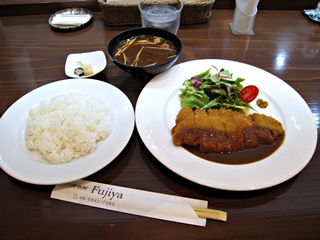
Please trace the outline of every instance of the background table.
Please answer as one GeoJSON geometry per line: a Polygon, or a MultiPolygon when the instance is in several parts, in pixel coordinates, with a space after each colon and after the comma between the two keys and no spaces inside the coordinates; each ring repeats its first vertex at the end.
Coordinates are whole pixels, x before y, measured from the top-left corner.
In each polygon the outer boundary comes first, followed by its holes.
{"type": "MultiPolygon", "coordinates": [[[[301,173],[286,182],[264,190],[241,192],[224,191],[201,186],[182,178],[169,170],[153,157],[144,145],[135,129],[131,139],[124,151],[109,165],[86,179],[91,181],[162,193],[207,200],[211,208],[220,209],[228,212],[228,222],[208,221],[206,227],[199,227],[147,218],[99,209],[51,199],[50,194],[54,186],[39,186],[21,182],[0,171],[0,239],[185,239],[318,239],[320,235],[320,152],[319,143],[311,161],[301,173]]],[[[313,113],[319,136],[320,88],[320,25],[310,21],[299,11],[259,11],[254,26],[255,36],[237,36],[232,34],[229,27],[233,14],[232,10],[214,10],[209,23],[181,26],[178,35],[183,43],[183,50],[177,64],[192,60],[213,58],[233,60],[250,64],[265,70],[281,78],[294,88],[305,100],[313,113]]],[[[93,21],[84,28],[69,32],[53,30],[48,24],[49,14],[10,16],[0,18],[0,113],[1,116],[16,100],[33,89],[48,83],[67,78],[64,72],[64,65],[67,55],[71,53],[101,50],[105,52],[106,46],[111,37],[130,26],[109,27],[104,25],[100,12],[95,12],[93,21]]],[[[138,96],[145,84],[117,68],[108,58],[107,68],[95,78],[117,86],[125,93],[135,107],[138,96]]]]}

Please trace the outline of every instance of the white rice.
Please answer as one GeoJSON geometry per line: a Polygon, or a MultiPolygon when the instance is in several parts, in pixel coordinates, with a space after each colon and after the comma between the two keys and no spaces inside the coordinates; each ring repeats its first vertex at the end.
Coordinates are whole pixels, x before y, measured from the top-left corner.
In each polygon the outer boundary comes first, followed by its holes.
{"type": "Polygon", "coordinates": [[[98,142],[104,139],[109,135],[111,131],[108,124],[107,117],[107,107],[99,100],[84,94],[76,93],[70,93],[54,97],[48,100],[42,101],[38,107],[29,111],[29,115],[27,119],[25,136],[27,146],[30,150],[38,152],[43,159],[51,163],[57,164],[69,162],[75,159],[79,158],[95,151],[98,145],[98,142]]]}

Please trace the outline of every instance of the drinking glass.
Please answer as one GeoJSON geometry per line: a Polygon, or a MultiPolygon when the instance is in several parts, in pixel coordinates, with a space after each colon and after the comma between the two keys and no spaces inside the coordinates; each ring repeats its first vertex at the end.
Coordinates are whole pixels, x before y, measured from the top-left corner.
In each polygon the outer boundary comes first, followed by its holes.
{"type": "Polygon", "coordinates": [[[146,27],[159,28],[166,30],[174,34],[177,34],[180,24],[181,12],[183,7],[183,3],[179,0],[141,0],[138,5],[141,15],[142,27],[146,27]]]}

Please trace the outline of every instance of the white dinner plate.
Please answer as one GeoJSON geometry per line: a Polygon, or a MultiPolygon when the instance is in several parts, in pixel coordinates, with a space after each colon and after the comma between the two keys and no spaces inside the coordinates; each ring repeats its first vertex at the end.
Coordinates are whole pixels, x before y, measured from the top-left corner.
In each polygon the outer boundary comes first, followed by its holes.
{"type": "Polygon", "coordinates": [[[187,62],[177,65],[153,78],[142,91],[138,99],[136,107],[136,123],[138,131],[144,143],[151,153],[165,166],[177,174],[187,179],[202,185],[218,189],[241,191],[262,189],[276,185],[289,179],[301,171],[311,159],[315,150],[317,142],[317,134],[316,125],[309,107],[299,94],[285,82],[273,75],[265,71],[247,64],[227,60],[208,59],[187,62]],[[261,90],[258,97],[268,101],[269,105],[266,109],[262,109],[252,103],[253,107],[259,112],[273,117],[282,123],[286,134],[284,141],[279,149],[265,159],[249,164],[235,165],[219,164],[199,158],[182,148],[174,145],[170,131],[175,124],[175,119],[180,107],[179,94],[183,81],[210,68],[212,65],[219,69],[223,68],[230,71],[236,77],[242,77],[246,79],[242,85],[255,85],[261,90]]]}
{"type": "Polygon", "coordinates": [[[74,181],[83,178],[92,174],[103,168],[115,159],[127,144],[132,134],[134,126],[134,111],[131,103],[125,94],[117,88],[107,83],[98,80],[88,79],[67,79],[48,84],[38,88],[28,93],[15,102],[4,114],[0,121],[0,166],[9,175],[19,180],[29,183],[43,185],[59,184],[74,181]],[[108,110],[108,120],[110,124],[111,133],[106,139],[99,143],[98,148],[92,153],[86,156],[64,164],[51,164],[43,161],[28,149],[25,142],[25,126],[29,110],[38,106],[41,101],[65,93],[80,93],[88,95],[98,99],[105,103],[108,110]]]}

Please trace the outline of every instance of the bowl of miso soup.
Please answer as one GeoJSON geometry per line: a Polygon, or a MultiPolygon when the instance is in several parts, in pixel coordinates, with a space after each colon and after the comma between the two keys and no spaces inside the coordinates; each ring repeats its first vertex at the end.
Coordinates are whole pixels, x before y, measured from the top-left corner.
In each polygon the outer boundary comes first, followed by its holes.
{"type": "Polygon", "coordinates": [[[132,74],[133,77],[145,80],[170,68],[177,60],[182,50],[182,42],[177,36],[167,31],[155,28],[133,28],[120,33],[111,39],[107,46],[107,53],[109,57],[118,67],[127,72],[132,74]]]}

